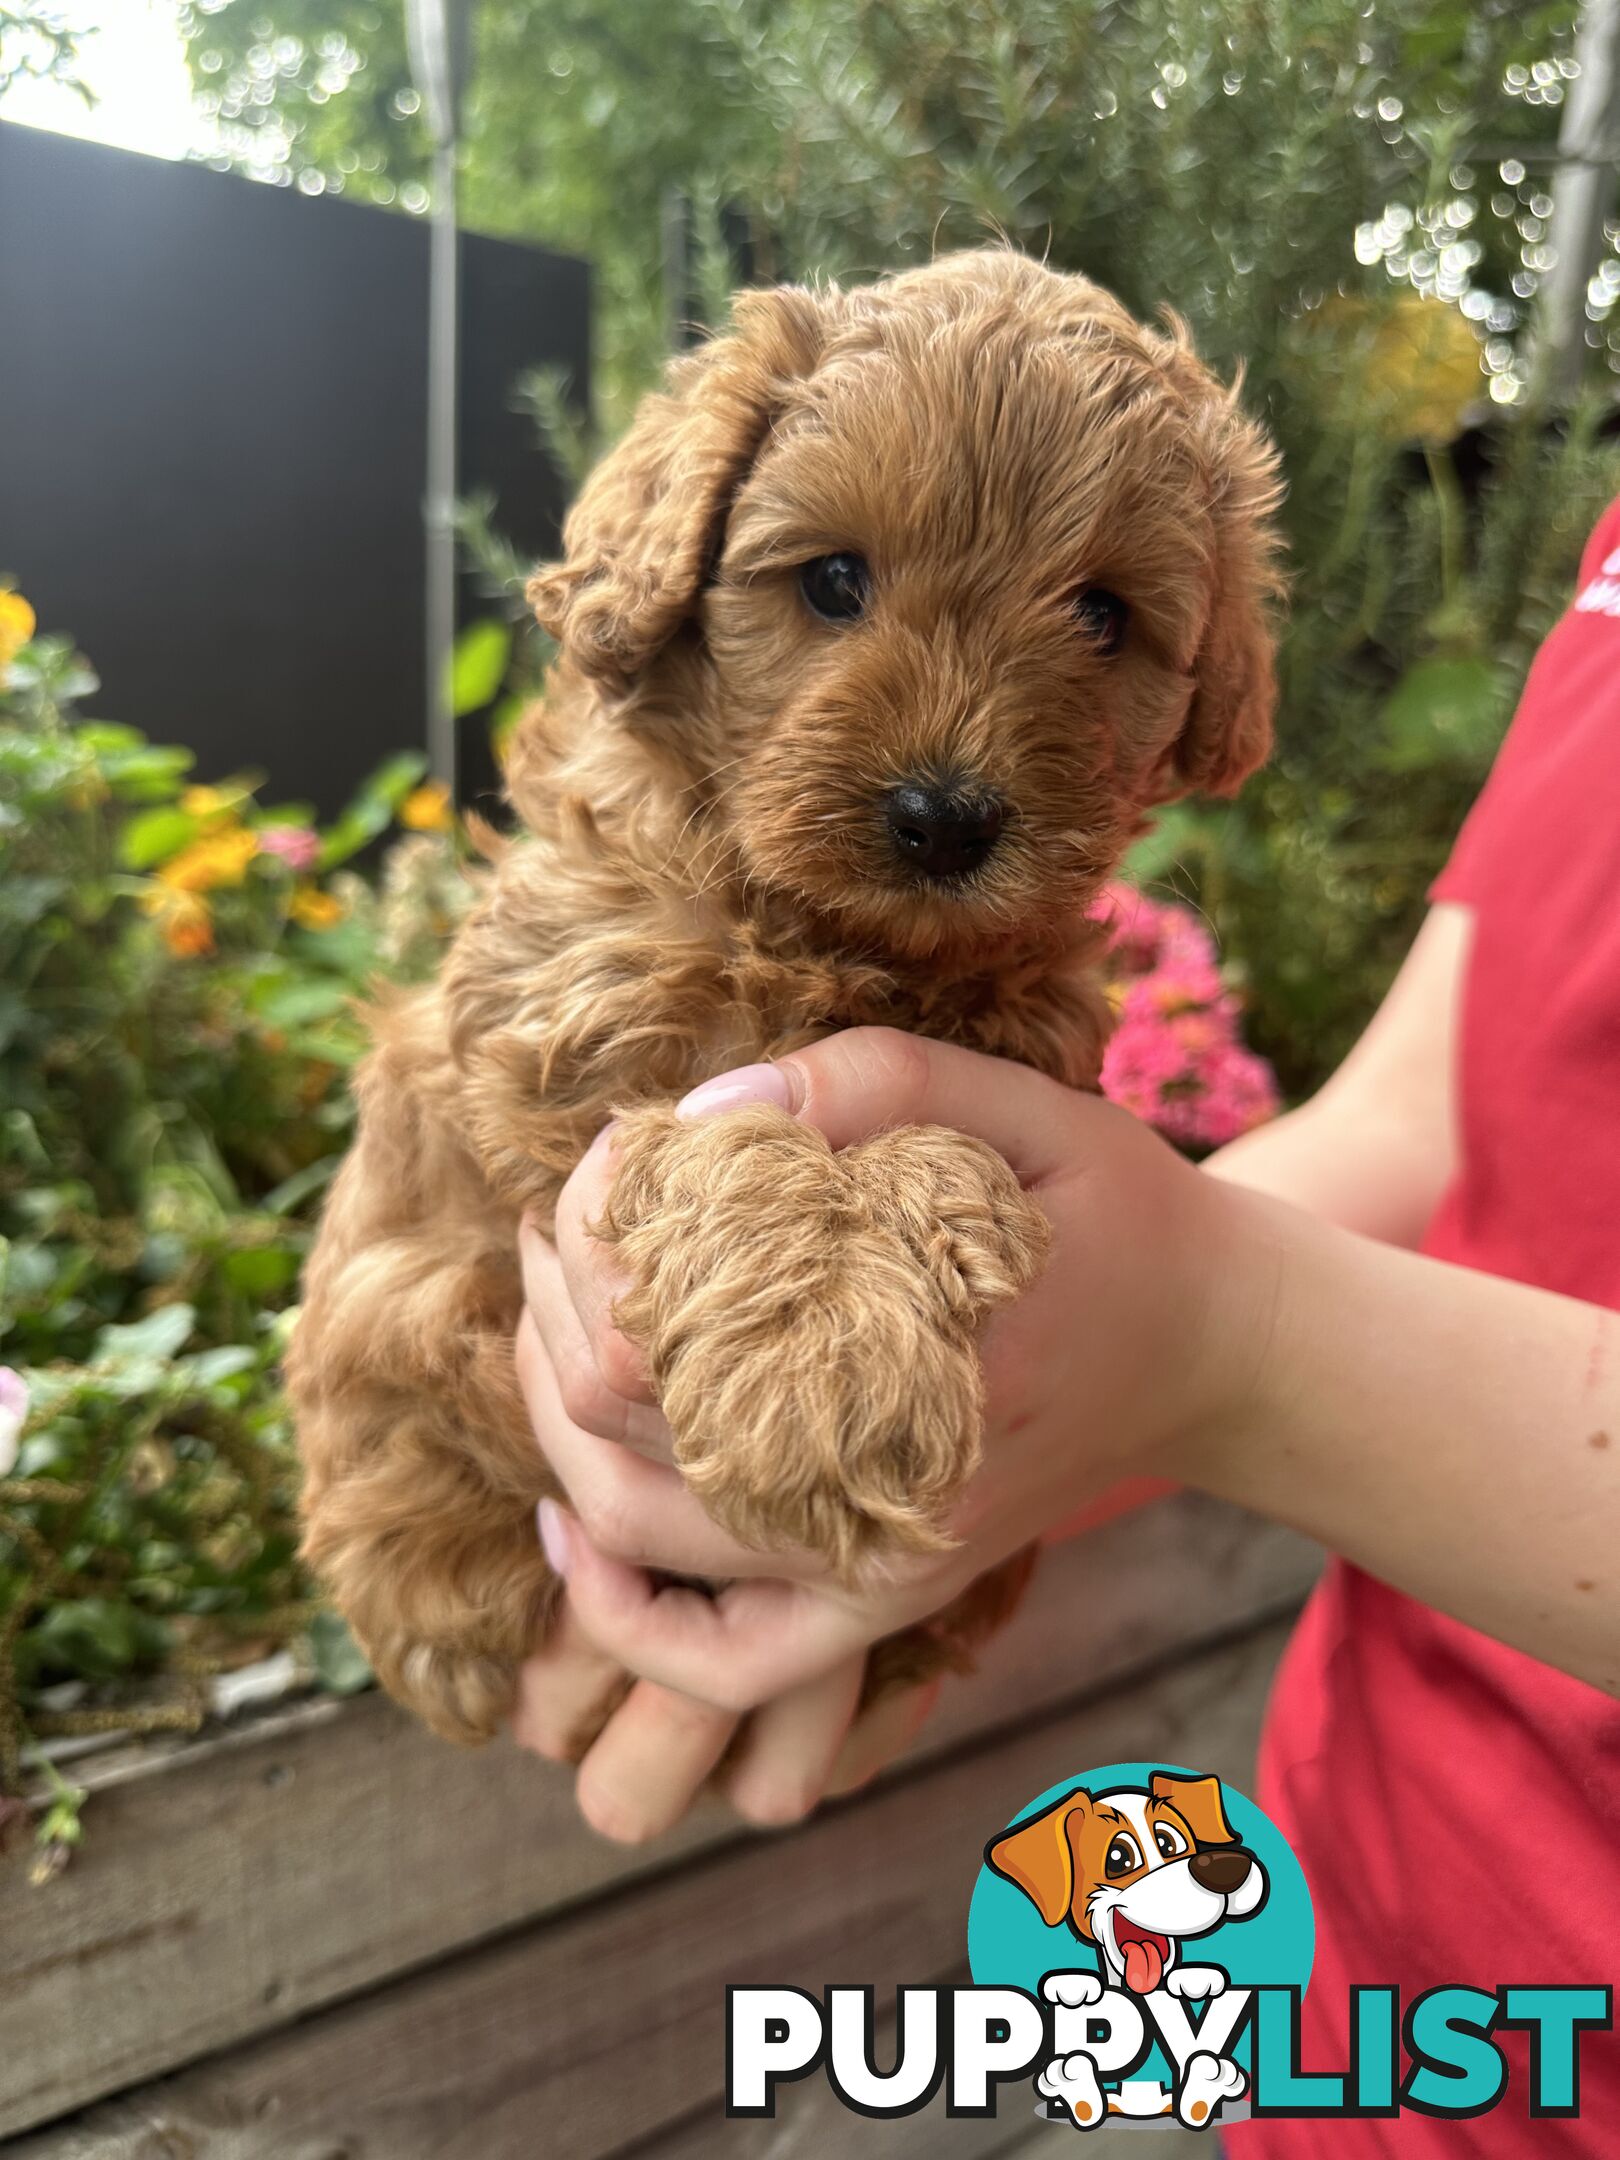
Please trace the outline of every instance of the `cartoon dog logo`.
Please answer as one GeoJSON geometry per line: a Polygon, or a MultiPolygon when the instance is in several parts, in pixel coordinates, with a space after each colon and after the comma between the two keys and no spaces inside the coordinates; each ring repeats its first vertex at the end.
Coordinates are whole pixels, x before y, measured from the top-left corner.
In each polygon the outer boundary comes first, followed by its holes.
{"type": "MultiPolygon", "coordinates": [[[[1154,1772],[1145,1788],[1075,1789],[1037,1815],[995,1838],[986,1850],[987,1864],[1031,1899],[1049,1928],[1063,1924],[1099,1951],[1100,1973],[1054,1972],[1043,1983],[1047,2000],[1071,2012],[1101,2004],[1109,1989],[1143,2000],[1164,1992],[1180,2001],[1212,2001],[1227,1991],[1228,1975],[1219,1965],[1184,1961],[1181,1946],[1231,1922],[1252,1918],[1264,1904],[1269,1884],[1258,1858],[1242,1846],[1227,1820],[1219,1778],[1154,1772]]],[[[1105,2100],[1094,2060],[1082,2051],[1063,2056],[1043,2070],[1037,2086],[1082,2128],[1096,2128],[1107,2114],[1175,2114],[1190,2127],[1205,2127],[1223,2099],[1238,2098],[1246,2084],[1239,2066],[1209,2048],[1190,2048],[1173,2090],[1129,2087],[1105,2100]]]]}

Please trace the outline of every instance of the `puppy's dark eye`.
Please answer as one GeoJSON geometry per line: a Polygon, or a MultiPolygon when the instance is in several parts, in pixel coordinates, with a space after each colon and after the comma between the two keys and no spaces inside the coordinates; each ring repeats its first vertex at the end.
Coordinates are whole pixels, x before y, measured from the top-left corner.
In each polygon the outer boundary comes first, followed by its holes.
{"type": "Polygon", "coordinates": [[[1112,1839],[1105,1855],[1104,1870],[1105,1877],[1116,1878],[1132,1872],[1142,1866],[1142,1856],[1134,1838],[1127,1833],[1121,1832],[1112,1839]]]}
{"type": "Polygon", "coordinates": [[[1121,649],[1129,617],[1128,604],[1114,593],[1099,586],[1089,585],[1081,588],[1072,601],[1073,613],[1088,636],[1105,655],[1112,656],[1121,649]]]}
{"type": "Polygon", "coordinates": [[[838,552],[810,560],[799,571],[800,588],[809,607],[825,620],[837,622],[854,621],[862,615],[868,603],[871,582],[869,568],[864,558],[851,552],[838,552]]]}

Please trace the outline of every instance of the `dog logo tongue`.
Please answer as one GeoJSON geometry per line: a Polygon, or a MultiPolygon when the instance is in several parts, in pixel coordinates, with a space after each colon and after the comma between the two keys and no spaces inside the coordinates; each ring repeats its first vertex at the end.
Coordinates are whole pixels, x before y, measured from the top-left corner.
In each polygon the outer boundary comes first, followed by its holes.
{"type": "Polygon", "coordinates": [[[1140,1995],[1150,1994],[1158,1988],[1163,1975],[1168,1946],[1164,1937],[1147,1931],[1127,1936],[1120,1929],[1115,1933],[1124,1959],[1126,1984],[1129,1990],[1140,1995]]]}

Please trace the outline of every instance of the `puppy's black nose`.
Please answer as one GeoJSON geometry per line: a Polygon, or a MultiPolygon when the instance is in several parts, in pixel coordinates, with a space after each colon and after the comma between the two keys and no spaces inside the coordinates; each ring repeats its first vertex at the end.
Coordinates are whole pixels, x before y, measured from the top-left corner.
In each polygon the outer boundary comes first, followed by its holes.
{"type": "Polygon", "coordinates": [[[1194,1853],[1189,1863],[1189,1871],[1200,1886],[1218,1895],[1230,1895],[1236,1892],[1248,1877],[1253,1862],[1251,1854],[1239,1848],[1215,1848],[1200,1850],[1194,1853]]]}
{"type": "Polygon", "coordinates": [[[909,782],[892,789],[883,802],[887,825],[897,855],[905,864],[928,877],[945,880],[963,877],[980,867],[996,845],[1003,823],[1003,809],[990,798],[950,790],[933,783],[909,782]]]}

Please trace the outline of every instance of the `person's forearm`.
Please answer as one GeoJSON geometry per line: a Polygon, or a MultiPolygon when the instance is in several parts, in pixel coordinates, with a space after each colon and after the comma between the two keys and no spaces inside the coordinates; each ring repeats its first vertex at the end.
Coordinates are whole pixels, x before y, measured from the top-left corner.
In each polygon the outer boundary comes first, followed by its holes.
{"type": "Polygon", "coordinates": [[[1247,1134],[1210,1158],[1204,1168],[1214,1177],[1271,1194],[1330,1222],[1394,1245],[1413,1247],[1420,1239],[1455,1169],[1459,1152],[1455,1079],[1455,1049],[1472,927],[1471,910],[1443,902],[1432,908],[1394,983],[1355,1049],[1317,1095],[1302,1107],[1247,1134]]]}
{"type": "Polygon", "coordinates": [[[1331,1223],[1390,1244],[1409,1247],[1418,1244],[1442,1192],[1451,1166],[1428,1132],[1415,1128],[1397,1107],[1386,1117],[1366,1103],[1341,1107],[1330,1094],[1255,1129],[1207,1158],[1205,1173],[1285,1201],[1331,1223]]]}
{"type": "Polygon", "coordinates": [[[1234,1339],[1264,1344],[1230,1414],[1178,1466],[1189,1481],[1296,1526],[1399,1589],[1612,1693],[1620,1687],[1620,1314],[1408,1254],[1322,1224],[1268,1198],[1238,1198],[1231,1269],[1234,1339]]]}

